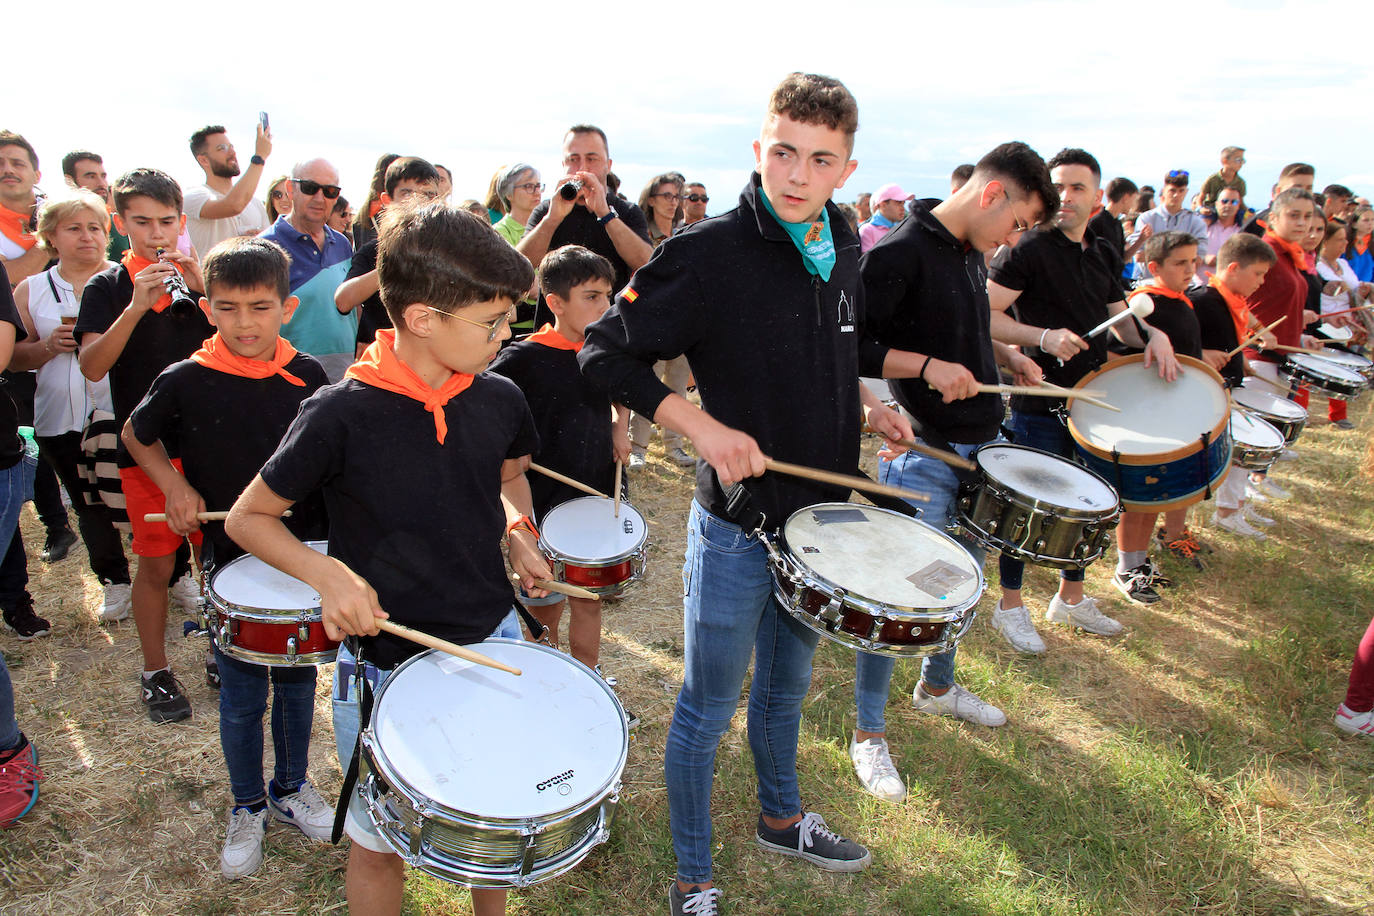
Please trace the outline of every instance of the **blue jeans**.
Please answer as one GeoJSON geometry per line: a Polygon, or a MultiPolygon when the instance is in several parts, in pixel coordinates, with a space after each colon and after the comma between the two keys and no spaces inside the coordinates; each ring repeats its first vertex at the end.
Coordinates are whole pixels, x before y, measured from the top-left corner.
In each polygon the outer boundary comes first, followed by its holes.
{"type": "Polygon", "coordinates": [[[264,746],[262,723],[268,700],[269,680],[273,692],[271,727],[274,756],[273,780],[280,795],[291,795],[306,781],[310,737],[314,712],[317,669],[313,666],[274,669],[225,656],[216,646],[215,655],[222,683],[219,696],[221,745],[229,775],[235,805],[249,805],[263,800],[265,796],[262,768],[264,746]]]}
{"type": "Polygon", "coordinates": [[[0,472],[0,541],[5,545],[0,562],[0,605],[14,606],[28,600],[27,586],[28,582],[27,561],[22,538],[18,525],[19,515],[24,503],[32,498],[37,459],[25,456],[13,466],[0,472]]]}
{"type": "MultiPolygon", "coordinates": [[[[8,547],[11,542],[19,541],[22,556],[22,543],[17,536],[19,514],[25,501],[30,498],[36,461],[25,456],[11,468],[0,470],[0,538],[8,547]]],[[[4,658],[0,655],[0,750],[8,750],[17,746],[20,740],[20,730],[15,717],[13,687],[4,658]]],[[[22,592],[27,583],[27,572],[19,586],[22,592]]]]}
{"type": "Polygon", "coordinates": [[[693,883],[712,880],[710,800],[716,750],[735,713],[744,678],[752,655],[755,669],[748,703],[747,730],[758,782],[757,797],[764,815],[784,819],[802,812],[796,769],[797,745],[802,701],[810,684],[812,659],[819,635],[790,617],[772,598],[772,581],[765,548],[758,539],[693,502],[689,517],[684,579],[684,679],[666,740],[665,771],[678,879],[693,883]]]}
{"type": "MultiPolygon", "coordinates": [[[[960,482],[952,469],[942,461],[914,452],[907,452],[891,460],[879,462],[879,480],[883,483],[899,486],[929,495],[929,503],[912,503],[923,510],[922,520],[943,532],[954,508],[960,482]]],[[[895,658],[857,651],[855,690],[857,728],[863,732],[885,733],[885,712],[895,658]]],[[[957,648],[925,658],[922,663],[921,679],[929,688],[942,689],[953,685],[957,648]]],[[[978,564],[983,563],[984,549],[971,540],[960,538],[960,543],[969,550],[978,564]]],[[[952,448],[966,458],[982,444],[952,444],[952,448]]]]}
{"type": "MultiPolygon", "coordinates": [[[[1016,444],[1038,449],[1070,460],[1074,458],[1075,452],[1070,434],[1064,424],[1055,416],[1014,412],[1011,416],[1009,426],[1016,444]]],[[[1025,563],[1002,555],[999,559],[999,578],[1004,590],[1019,591],[1022,586],[1025,563]]],[[[1085,581],[1085,569],[1061,570],[1060,575],[1066,581],[1085,581]]]]}

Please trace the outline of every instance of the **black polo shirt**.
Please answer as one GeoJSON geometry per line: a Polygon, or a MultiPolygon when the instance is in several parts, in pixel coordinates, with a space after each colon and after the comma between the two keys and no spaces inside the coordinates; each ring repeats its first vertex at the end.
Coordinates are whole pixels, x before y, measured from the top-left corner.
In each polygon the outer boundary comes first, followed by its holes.
{"type": "MultiPolygon", "coordinates": [[[[366,298],[358,307],[360,313],[357,337],[357,342],[366,346],[374,341],[377,329],[391,329],[393,325],[384,307],[379,291],[366,298]]],[[[377,265],[378,241],[374,238],[355,251],[345,280],[355,279],[375,270],[377,265]]]]}
{"type": "MultiPolygon", "coordinates": [[[[1220,292],[1212,286],[1190,288],[1188,295],[1193,304],[1199,328],[1201,348],[1229,352],[1238,347],[1235,325],[1228,306],[1220,292]]],[[[1244,379],[1243,355],[1237,352],[1220,371],[1230,387],[1238,387],[1244,379]]]]}
{"type": "MultiPolygon", "coordinates": [[[[554,231],[548,247],[549,252],[567,245],[580,245],[606,258],[614,268],[613,296],[627,286],[634,271],[626,263],[615,248],[607,229],[589,209],[576,204],[554,231]]],[[[622,198],[608,193],[607,201],[624,224],[646,243],[651,244],[646,218],[636,205],[622,198]]],[[[533,230],[549,212],[550,201],[542,201],[532,212],[526,226],[527,233],[533,230]]],[[[536,328],[555,320],[540,292],[534,323],[536,328]]],[[[522,314],[519,320],[524,320],[528,317],[522,314]]]]}
{"type": "Polygon", "coordinates": [[[1089,220],[1088,227],[1113,263],[1118,283],[1125,290],[1122,281],[1125,264],[1126,235],[1120,220],[1104,208],[1089,220]]]}
{"type": "MultiPolygon", "coordinates": [[[[1151,327],[1166,334],[1175,353],[1200,359],[1202,346],[1201,330],[1198,316],[1190,301],[1184,301],[1168,296],[1149,293],[1155,308],[1148,318],[1151,327]]],[[[1139,348],[1128,348],[1127,352],[1140,352],[1139,348]]]]}
{"type": "MultiPolygon", "coordinates": [[[[1001,249],[990,266],[990,280],[1021,294],[1009,311],[1020,322],[1034,327],[1054,329],[1064,327],[1082,336],[1109,316],[1107,306],[1123,298],[1114,264],[1110,260],[1090,225],[1081,244],[1073,242],[1056,226],[1040,226],[1025,233],[1015,247],[1001,249]]],[[[1109,358],[1105,334],[1087,340],[1089,348],[1061,365],[1057,358],[1031,346],[1025,349],[1043,370],[1047,382],[1070,387],[1109,358]]],[[[1049,398],[1012,397],[1012,410],[1020,413],[1047,414],[1057,402],[1049,398]]]]}

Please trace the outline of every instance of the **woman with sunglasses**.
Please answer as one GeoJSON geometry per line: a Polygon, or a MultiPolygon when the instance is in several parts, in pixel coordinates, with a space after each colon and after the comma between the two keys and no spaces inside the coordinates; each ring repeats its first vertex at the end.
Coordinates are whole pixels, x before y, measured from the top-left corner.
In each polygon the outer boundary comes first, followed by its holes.
{"type": "Polygon", "coordinates": [[[276,222],[278,216],[286,216],[290,214],[292,207],[292,200],[289,183],[289,176],[283,175],[274,180],[269,186],[265,201],[266,208],[269,219],[269,225],[276,222]]]}

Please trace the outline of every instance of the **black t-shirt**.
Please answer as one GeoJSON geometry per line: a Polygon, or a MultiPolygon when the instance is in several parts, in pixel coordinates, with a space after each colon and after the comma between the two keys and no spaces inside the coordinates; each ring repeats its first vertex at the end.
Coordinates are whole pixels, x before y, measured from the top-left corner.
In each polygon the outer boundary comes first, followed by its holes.
{"type": "MultiPolygon", "coordinates": [[[[378,292],[371,295],[361,303],[357,340],[360,344],[367,345],[373,343],[377,329],[391,329],[393,325],[378,292]]],[[[355,250],[346,278],[348,280],[360,277],[376,269],[377,261],[378,241],[374,239],[355,250]]]]}
{"type": "MultiPolygon", "coordinates": [[[[484,640],[514,605],[501,546],[506,520],[500,497],[502,461],[535,453],[539,442],[528,406],[518,388],[507,379],[484,372],[444,407],[447,432],[445,444],[437,443],[434,416],[416,400],[348,379],[323,389],[305,401],[277,451],[260,471],[265,482],[277,495],[294,502],[322,490],[330,521],[330,553],[372,585],[392,620],[457,643],[484,640]]],[[[383,633],[363,641],[366,656],[380,667],[391,668],[423,649],[405,640],[383,633]]]]}
{"type": "MultiPolygon", "coordinates": [[[[1188,302],[1167,296],[1150,293],[1150,297],[1154,304],[1154,309],[1148,320],[1152,327],[1165,333],[1168,337],[1175,353],[1201,359],[1202,344],[1199,319],[1193,306],[1188,302]]],[[[1139,352],[1133,348],[1128,352],[1139,352]]]]}
{"type": "MultiPolygon", "coordinates": [[[[1224,298],[1213,286],[1190,289],[1188,295],[1193,304],[1199,328],[1201,348],[1229,352],[1238,346],[1234,321],[1224,298]]],[[[1238,351],[1219,372],[1231,387],[1238,387],[1244,378],[1243,357],[1238,351]]]]}
{"type": "MultiPolygon", "coordinates": [[[[117,427],[121,429],[156,377],[171,364],[187,358],[201,346],[215,331],[199,307],[191,315],[177,315],[170,307],[159,313],[149,310],[140,318],[121,353],[109,371],[111,393],[117,427]]],[[[134,289],[132,279],[123,265],[117,265],[93,276],[82,293],[80,310],[73,332],[78,343],[87,334],[104,334],[132,300],[134,289]]],[[[121,442],[118,448],[118,467],[128,468],[136,465],[121,442]]],[[[180,457],[179,443],[173,436],[161,439],[170,457],[180,457]]],[[[192,291],[192,296],[199,297],[200,293],[192,291]]]]}
{"type": "MultiPolygon", "coordinates": [[[[580,245],[608,259],[614,268],[613,295],[628,285],[633,272],[617,251],[605,226],[600,225],[596,216],[586,206],[576,205],[554,231],[548,247],[548,252],[569,245],[580,245]]],[[[646,243],[650,243],[646,218],[636,205],[622,198],[608,195],[607,202],[617,213],[620,220],[646,243]]],[[[533,230],[547,214],[550,206],[549,201],[542,201],[532,212],[527,222],[526,232],[533,230]]],[[[535,328],[553,320],[553,315],[548,309],[541,292],[535,317],[535,328]]]]}
{"type": "MultiPolygon", "coordinates": [[[[24,454],[24,445],[18,434],[18,410],[8,391],[8,383],[0,387],[0,470],[9,469],[19,462],[24,454]]],[[[15,326],[15,343],[25,340],[28,335],[18,314],[4,266],[0,265],[0,287],[3,291],[0,295],[0,320],[15,326]]]]}
{"type": "MultiPolygon", "coordinates": [[[[203,498],[209,511],[228,510],[277,448],[298,411],[300,403],[329,381],[315,358],[299,353],[285,368],[306,383],[304,387],[293,385],[279,375],[263,379],[250,379],[214,370],[188,359],[170,366],[158,376],[130,418],[134,434],[145,446],[169,437],[179,442],[184,476],[203,498]]],[[[316,494],[293,507],[293,515],[283,521],[302,540],[325,538],[328,530],[321,498],[316,494]]],[[[208,568],[228,562],[245,552],[225,534],[222,522],[205,522],[202,527],[208,551],[203,561],[208,568]]]]}
{"type": "MultiPolygon", "coordinates": [[[[611,399],[604,391],[593,385],[581,374],[574,349],[558,349],[525,339],[504,349],[492,362],[489,370],[513,380],[524,394],[532,413],[540,447],[533,459],[540,464],[609,494],[614,486],[611,399]]],[[[541,522],[548,511],[561,503],[585,494],[544,475],[532,474],[529,480],[537,519],[541,522]]]]}
{"type": "MultiPolygon", "coordinates": [[[[990,280],[1020,294],[1010,310],[1019,322],[1035,327],[1052,329],[1064,327],[1082,336],[1108,317],[1108,305],[1123,298],[1117,272],[1090,225],[1081,244],[1072,241],[1056,226],[1040,226],[1025,233],[1015,247],[1001,249],[990,266],[990,280]]],[[[1055,357],[1034,347],[1025,348],[1040,367],[1047,381],[1061,386],[1071,386],[1108,359],[1105,334],[1087,340],[1089,347],[1061,365],[1055,357]]],[[[1051,398],[1012,397],[1013,412],[1045,415],[1058,403],[1051,398]]]]}
{"type": "Polygon", "coordinates": [[[1104,208],[1089,221],[1088,228],[1096,236],[1097,244],[1101,246],[1113,267],[1115,276],[1118,280],[1118,284],[1124,291],[1124,280],[1126,236],[1120,220],[1104,208]]]}

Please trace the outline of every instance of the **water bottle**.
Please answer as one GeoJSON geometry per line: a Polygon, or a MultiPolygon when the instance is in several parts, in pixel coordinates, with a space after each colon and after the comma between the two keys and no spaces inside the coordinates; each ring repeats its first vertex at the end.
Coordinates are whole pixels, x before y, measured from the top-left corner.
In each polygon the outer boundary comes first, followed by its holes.
{"type": "Polygon", "coordinates": [[[35,438],[35,432],[33,427],[29,426],[19,426],[18,433],[24,445],[25,454],[29,459],[37,460],[39,453],[39,448],[35,438]]]}

